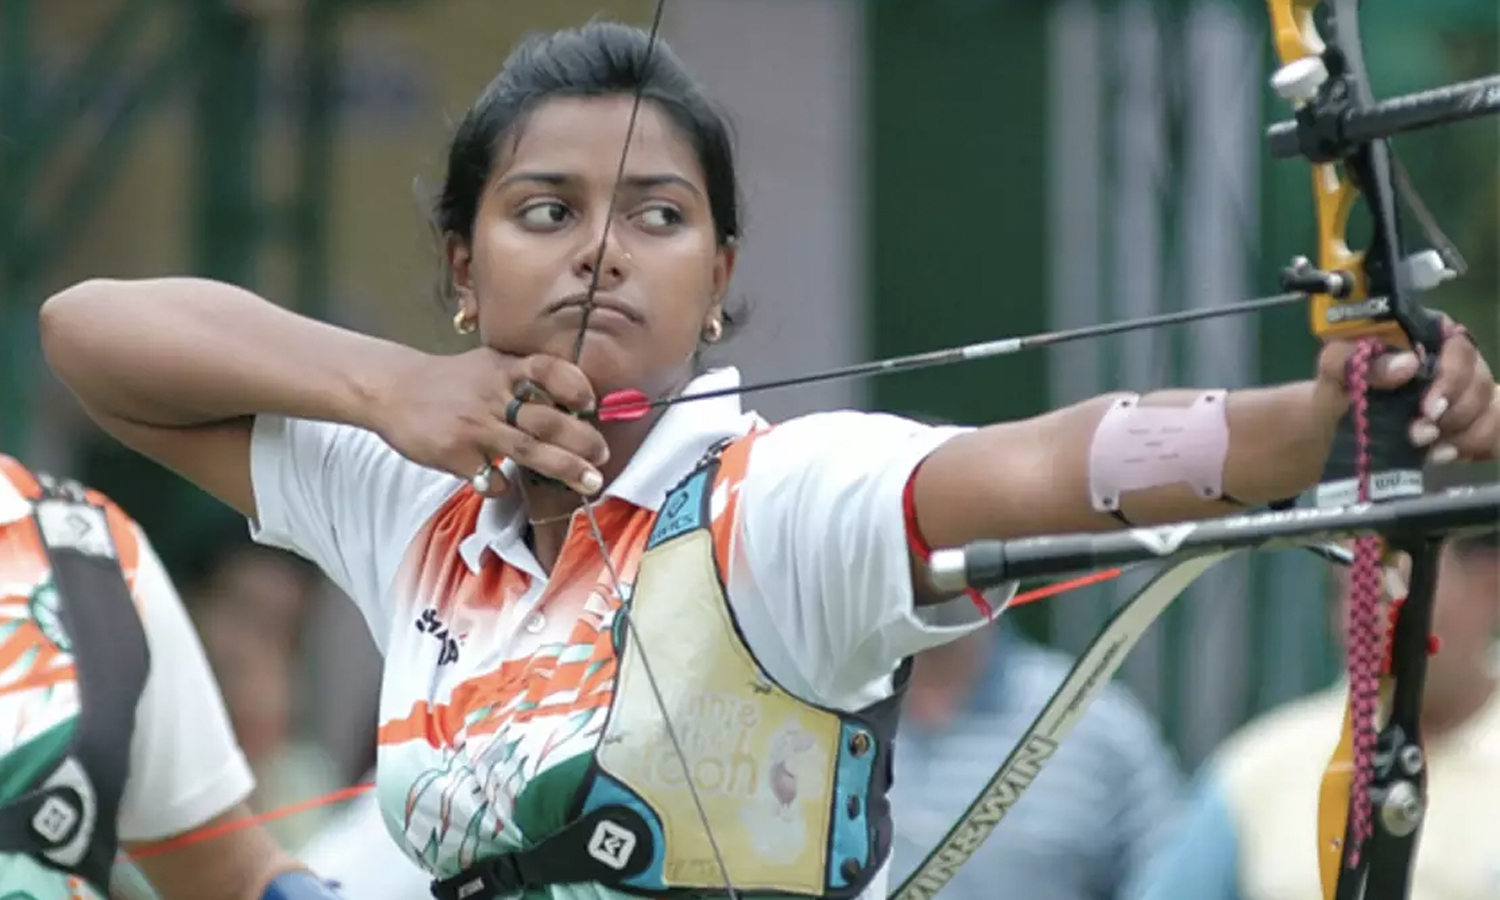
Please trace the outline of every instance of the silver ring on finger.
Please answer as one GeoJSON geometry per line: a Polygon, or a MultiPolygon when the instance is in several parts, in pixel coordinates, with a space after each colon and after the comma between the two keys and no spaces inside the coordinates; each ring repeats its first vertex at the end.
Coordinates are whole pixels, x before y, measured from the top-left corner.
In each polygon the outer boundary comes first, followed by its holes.
{"type": "Polygon", "coordinates": [[[495,467],[487,462],[478,472],[469,479],[470,486],[476,493],[485,494],[490,490],[492,482],[492,477],[495,471],[495,467]]]}

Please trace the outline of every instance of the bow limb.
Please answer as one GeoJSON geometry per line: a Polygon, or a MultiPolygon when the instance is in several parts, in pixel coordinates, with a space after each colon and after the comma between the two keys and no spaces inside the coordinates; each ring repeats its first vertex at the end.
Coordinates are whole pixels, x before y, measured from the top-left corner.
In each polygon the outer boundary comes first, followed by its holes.
{"type": "MultiPolygon", "coordinates": [[[[618,603],[617,620],[625,626],[631,651],[639,655],[645,680],[662,720],[664,730],[679,765],[689,794],[730,900],[738,900],[738,892],[735,888],[724,855],[716,838],[705,806],[693,778],[692,768],[669,712],[647,652],[638,630],[631,625],[630,603],[595,511],[593,500],[585,495],[580,504],[592,538],[599,551],[610,588],[618,603]]],[[[609,200],[572,354],[573,364],[578,365],[584,348],[607,247],[639,113],[643,102],[646,78],[655,57],[666,0],[656,0],[646,49],[634,92],[616,174],[609,200]]]]}
{"type": "MultiPolygon", "coordinates": [[[[1443,339],[1440,321],[1414,302],[1413,286],[1431,287],[1448,274],[1432,251],[1405,259],[1391,154],[1383,136],[1355,143],[1340,137],[1345,118],[1375,107],[1360,43],[1356,0],[1268,0],[1275,49],[1281,65],[1272,84],[1295,108],[1300,153],[1309,158],[1317,222],[1318,264],[1300,258],[1285,273],[1284,282],[1310,291],[1311,330],[1318,338],[1360,341],[1350,376],[1351,409],[1341,424],[1319,490],[1319,505],[1379,502],[1422,491],[1423,455],[1406,440],[1407,425],[1416,417],[1443,339]],[[1365,379],[1371,357],[1385,347],[1413,348],[1424,357],[1423,370],[1411,385],[1386,395],[1370,395],[1365,379]],[[1346,237],[1352,211],[1362,195],[1373,226],[1371,244],[1360,252],[1350,248],[1346,237]],[[1326,38],[1317,29],[1313,12],[1322,3],[1331,15],[1331,32],[1326,38]]],[[[1425,537],[1394,542],[1372,536],[1359,539],[1350,584],[1348,635],[1350,690],[1338,744],[1326,766],[1319,791],[1317,856],[1324,900],[1406,899],[1426,800],[1420,720],[1439,541],[1425,537]],[[1392,567],[1399,552],[1412,558],[1411,581],[1405,599],[1384,596],[1381,569],[1392,567]],[[1390,633],[1382,603],[1393,602],[1390,633]]]]}

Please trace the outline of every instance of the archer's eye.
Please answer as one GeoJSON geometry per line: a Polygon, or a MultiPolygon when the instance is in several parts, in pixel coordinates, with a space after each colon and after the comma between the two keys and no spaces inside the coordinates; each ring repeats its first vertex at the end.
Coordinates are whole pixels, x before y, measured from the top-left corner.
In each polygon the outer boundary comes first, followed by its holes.
{"type": "Polygon", "coordinates": [[[656,229],[666,229],[681,224],[684,218],[681,212],[672,206],[653,206],[642,211],[639,215],[640,221],[649,228],[656,229]]]}
{"type": "Polygon", "coordinates": [[[522,210],[521,215],[523,222],[532,227],[541,228],[553,228],[566,222],[570,211],[563,203],[556,201],[545,201],[530,205],[522,210]]]}

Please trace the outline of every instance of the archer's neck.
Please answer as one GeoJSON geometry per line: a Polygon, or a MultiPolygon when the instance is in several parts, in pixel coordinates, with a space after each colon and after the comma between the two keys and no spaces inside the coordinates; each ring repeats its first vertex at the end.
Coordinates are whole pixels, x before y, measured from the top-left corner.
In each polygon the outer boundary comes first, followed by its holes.
{"type": "MultiPolygon", "coordinates": [[[[543,569],[550,572],[564,545],[570,525],[570,514],[582,505],[584,499],[572,490],[552,483],[535,481],[522,475],[519,485],[527,518],[531,525],[531,548],[534,556],[543,569]]],[[[608,444],[610,454],[607,462],[599,467],[606,489],[616,480],[641,446],[659,414],[654,414],[640,421],[607,424],[599,427],[608,444]]]]}

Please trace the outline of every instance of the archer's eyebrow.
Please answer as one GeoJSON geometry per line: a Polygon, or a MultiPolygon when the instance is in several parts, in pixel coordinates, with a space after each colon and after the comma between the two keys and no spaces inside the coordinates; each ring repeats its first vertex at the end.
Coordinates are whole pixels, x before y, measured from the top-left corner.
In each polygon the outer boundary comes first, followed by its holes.
{"type": "MultiPolygon", "coordinates": [[[[677,175],[668,173],[659,174],[627,175],[619,183],[624,188],[639,191],[645,191],[668,185],[679,186],[700,197],[702,193],[697,186],[687,179],[677,175]]],[[[577,186],[582,179],[577,176],[563,173],[536,171],[522,171],[507,176],[498,183],[497,187],[502,189],[515,184],[530,182],[558,188],[577,186]]]]}

